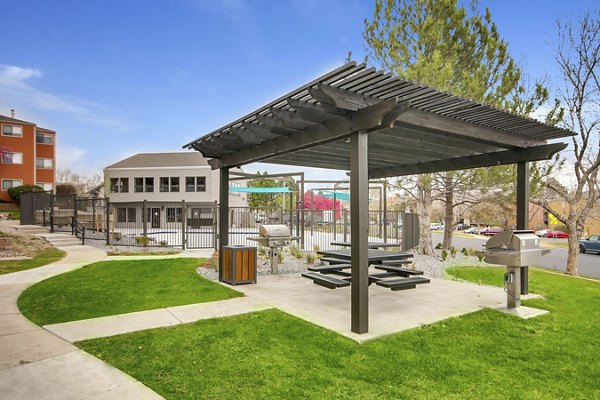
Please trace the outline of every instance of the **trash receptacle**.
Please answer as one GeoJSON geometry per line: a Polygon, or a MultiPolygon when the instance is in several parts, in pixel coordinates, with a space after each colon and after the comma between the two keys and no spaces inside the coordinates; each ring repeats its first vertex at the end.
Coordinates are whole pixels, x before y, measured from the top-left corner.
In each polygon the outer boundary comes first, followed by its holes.
{"type": "Polygon", "coordinates": [[[222,281],[233,285],[251,283],[256,283],[256,272],[257,248],[250,246],[232,246],[223,246],[223,266],[222,281]]]}

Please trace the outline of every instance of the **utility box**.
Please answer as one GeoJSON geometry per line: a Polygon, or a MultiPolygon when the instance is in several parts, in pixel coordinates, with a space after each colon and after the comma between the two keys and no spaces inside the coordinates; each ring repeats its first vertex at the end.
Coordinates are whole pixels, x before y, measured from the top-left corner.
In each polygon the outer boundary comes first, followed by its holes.
{"type": "Polygon", "coordinates": [[[231,246],[224,246],[222,258],[223,265],[219,267],[222,268],[222,281],[233,285],[253,283],[256,283],[257,271],[257,248],[250,246],[239,246],[233,245],[231,246]]]}

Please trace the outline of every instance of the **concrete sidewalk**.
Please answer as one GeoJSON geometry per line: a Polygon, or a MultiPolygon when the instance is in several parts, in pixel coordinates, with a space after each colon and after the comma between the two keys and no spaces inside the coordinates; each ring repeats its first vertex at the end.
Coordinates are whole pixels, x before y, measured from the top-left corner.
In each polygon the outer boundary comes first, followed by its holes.
{"type": "Polygon", "coordinates": [[[58,262],[42,267],[0,276],[0,398],[16,400],[47,399],[103,399],[160,399],[163,398],[127,375],[80,350],[66,341],[32,323],[19,313],[16,302],[21,292],[31,285],[44,279],[102,260],[106,257],[106,253],[94,247],[81,245],[68,234],[41,234],[51,242],[56,243],[56,247],[66,252],[67,256],[58,262]]]}
{"type": "Polygon", "coordinates": [[[272,306],[258,300],[247,297],[241,297],[232,299],[172,307],[149,310],[118,315],[43,326],[45,329],[70,342],[80,341],[94,338],[105,337],[142,330],[191,323],[199,320],[225,317],[254,312],[272,308],[272,306]]]}

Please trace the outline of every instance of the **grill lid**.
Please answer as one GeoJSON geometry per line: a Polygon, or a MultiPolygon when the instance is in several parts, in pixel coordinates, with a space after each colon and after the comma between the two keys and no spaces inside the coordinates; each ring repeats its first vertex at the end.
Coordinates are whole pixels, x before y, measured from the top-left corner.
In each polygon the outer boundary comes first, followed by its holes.
{"type": "Polygon", "coordinates": [[[285,225],[258,225],[260,237],[273,238],[290,238],[291,234],[290,229],[285,225]]]}

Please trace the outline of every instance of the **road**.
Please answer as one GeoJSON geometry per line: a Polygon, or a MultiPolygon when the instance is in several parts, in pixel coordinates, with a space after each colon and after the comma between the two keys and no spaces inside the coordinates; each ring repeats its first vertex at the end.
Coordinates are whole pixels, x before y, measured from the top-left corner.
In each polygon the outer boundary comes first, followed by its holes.
{"type": "MultiPolygon", "coordinates": [[[[580,276],[596,278],[600,278],[600,255],[596,254],[579,254],[579,259],[578,271],[580,276]]],[[[542,257],[541,267],[564,272],[566,267],[567,254],[567,250],[562,248],[551,248],[551,253],[542,257]]],[[[475,235],[469,238],[455,235],[453,239],[454,246],[460,249],[464,247],[469,248],[473,248],[476,250],[482,250],[487,238],[475,235]]],[[[432,237],[434,246],[443,241],[443,236],[441,232],[432,232],[432,237]]],[[[546,242],[550,243],[554,242],[558,243],[562,242],[566,242],[566,239],[543,239],[542,246],[546,242]]]]}

